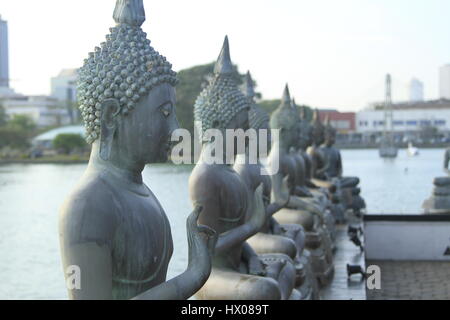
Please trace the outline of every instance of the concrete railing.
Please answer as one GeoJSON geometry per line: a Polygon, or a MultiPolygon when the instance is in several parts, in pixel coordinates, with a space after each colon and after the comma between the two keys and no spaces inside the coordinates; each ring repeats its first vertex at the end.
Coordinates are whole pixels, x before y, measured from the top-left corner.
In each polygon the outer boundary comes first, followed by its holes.
{"type": "Polygon", "coordinates": [[[366,215],[364,218],[364,229],[366,257],[367,260],[417,261],[450,261],[450,215],[366,215]]]}

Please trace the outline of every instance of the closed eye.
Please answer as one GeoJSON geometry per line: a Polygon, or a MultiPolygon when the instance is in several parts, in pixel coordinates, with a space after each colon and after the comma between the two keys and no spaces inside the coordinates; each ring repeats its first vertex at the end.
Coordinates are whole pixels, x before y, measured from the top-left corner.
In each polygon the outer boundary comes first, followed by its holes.
{"type": "Polygon", "coordinates": [[[166,118],[170,116],[172,112],[173,108],[172,103],[168,102],[164,104],[160,107],[160,109],[161,111],[166,118]]]}

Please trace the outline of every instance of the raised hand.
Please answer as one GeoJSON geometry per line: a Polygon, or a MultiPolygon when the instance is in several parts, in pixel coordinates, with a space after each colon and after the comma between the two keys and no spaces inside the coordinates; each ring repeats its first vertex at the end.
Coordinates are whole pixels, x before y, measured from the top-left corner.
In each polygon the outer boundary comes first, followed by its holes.
{"type": "Polygon", "coordinates": [[[280,201],[284,202],[279,204],[283,206],[284,207],[288,205],[290,193],[289,188],[289,184],[288,179],[290,178],[286,175],[283,179],[280,192],[281,196],[279,200],[280,201]]]}
{"type": "Polygon", "coordinates": [[[254,198],[254,211],[252,216],[250,220],[256,227],[258,230],[262,228],[267,220],[267,216],[264,203],[263,196],[263,184],[260,184],[256,190],[255,189],[254,198]]]}
{"type": "Polygon", "coordinates": [[[217,232],[207,226],[202,225],[198,225],[198,219],[203,209],[201,206],[197,206],[187,220],[187,229],[189,252],[189,257],[188,268],[196,268],[196,271],[206,272],[208,275],[211,271],[211,260],[213,256],[218,237],[217,232]]]}

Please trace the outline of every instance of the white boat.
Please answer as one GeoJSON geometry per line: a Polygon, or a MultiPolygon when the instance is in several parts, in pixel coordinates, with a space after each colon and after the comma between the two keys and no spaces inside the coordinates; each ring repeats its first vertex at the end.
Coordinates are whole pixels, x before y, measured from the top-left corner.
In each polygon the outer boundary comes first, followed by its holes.
{"type": "Polygon", "coordinates": [[[410,142],[409,141],[408,148],[408,155],[411,156],[415,156],[419,155],[419,149],[413,146],[414,145],[410,142]]]}

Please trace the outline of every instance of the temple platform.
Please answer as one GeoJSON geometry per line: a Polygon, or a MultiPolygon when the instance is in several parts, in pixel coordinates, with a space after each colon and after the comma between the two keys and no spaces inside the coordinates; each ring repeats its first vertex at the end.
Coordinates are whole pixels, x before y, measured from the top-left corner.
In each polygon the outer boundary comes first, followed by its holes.
{"type": "Polygon", "coordinates": [[[450,300],[450,262],[438,261],[375,261],[367,261],[367,264],[373,265],[377,265],[382,269],[381,278],[381,290],[367,290],[367,300],[450,300]]]}
{"type": "Polygon", "coordinates": [[[321,290],[321,295],[323,300],[366,300],[366,283],[361,275],[353,275],[349,278],[347,274],[347,264],[354,265],[360,265],[364,271],[365,269],[365,254],[356,245],[351,242],[347,233],[348,225],[338,225],[336,243],[337,250],[334,257],[335,272],[331,284],[321,290]]]}

